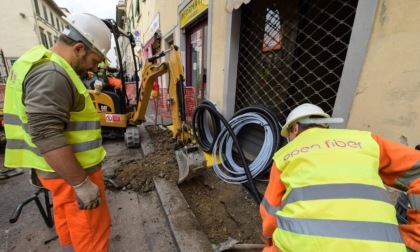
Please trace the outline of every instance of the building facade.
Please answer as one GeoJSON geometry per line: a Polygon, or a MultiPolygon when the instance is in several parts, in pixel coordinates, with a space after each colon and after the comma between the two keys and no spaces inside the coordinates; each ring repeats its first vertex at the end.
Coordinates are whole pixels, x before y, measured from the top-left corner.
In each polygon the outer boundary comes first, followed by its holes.
{"type": "MultiPolygon", "coordinates": [[[[270,108],[283,123],[288,113],[297,105],[306,102],[318,104],[331,115],[343,117],[346,121],[337,127],[374,131],[394,140],[413,146],[420,143],[416,127],[420,122],[418,109],[420,101],[416,99],[420,94],[418,87],[419,74],[417,70],[419,51],[414,45],[418,39],[419,20],[417,13],[420,8],[415,0],[406,0],[397,3],[389,0],[338,0],[334,1],[322,0],[309,1],[279,0],[225,0],[221,1],[203,0],[164,1],[160,0],[124,0],[124,15],[117,16],[126,30],[140,34],[137,53],[140,59],[144,60],[158,51],[165,50],[173,43],[181,47],[186,79],[185,86],[194,88],[197,104],[206,98],[217,104],[224,116],[228,119],[238,110],[251,105],[259,104],[270,108]]],[[[162,79],[159,84],[164,87],[166,82],[162,79]]]]}
{"type": "Polygon", "coordinates": [[[2,8],[0,8],[0,14],[3,19],[8,21],[0,27],[1,32],[6,35],[0,37],[0,82],[4,82],[12,65],[22,54],[33,46],[41,44],[48,48],[53,45],[64,27],[63,19],[60,17],[65,16],[65,10],[59,8],[53,0],[17,0],[15,1],[6,1],[2,2],[2,8]]]}

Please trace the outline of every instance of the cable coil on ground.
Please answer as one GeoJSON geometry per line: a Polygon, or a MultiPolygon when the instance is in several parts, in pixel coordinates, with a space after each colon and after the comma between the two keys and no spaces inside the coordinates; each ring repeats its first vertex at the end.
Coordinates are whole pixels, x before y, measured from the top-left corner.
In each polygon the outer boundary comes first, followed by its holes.
{"type": "MultiPolygon", "coordinates": [[[[242,130],[245,130],[253,124],[260,126],[264,134],[263,142],[257,155],[252,161],[248,160],[249,164],[248,164],[252,178],[256,178],[258,175],[263,174],[270,170],[272,162],[272,157],[276,151],[280,148],[280,138],[279,134],[280,130],[280,125],[278,121],[266,108],[259,106],[252,106],[239,111],[233,116],[229,123],[236,135],[242,130]]],[[[238,162],[235,158],[236,153],[232,141],[232,139],[226,130],[222,130],[215,142],[213,150],[213,168],[217,176],[222,180],[228,183],[239,184],[249,182],[243,168],[242,162],[238,162]],[[217,153],[221,158],[221,164],[217,166],[216,159],[217,153]]],[[[240,137],[239,140],[242,142],[240,137]]]]}
{"type": "Polygon", "coordinates": [[[249,183],[256,198],[260,197],[253,184],[253,178],[268,171],[271,167],[273,154],[280,148],[282,139],[279,134],[281,127],[279,121],[272,111],[262,106],[251,106],[238,111],[228,123],[216,109],[213,103],[205,101],[196,108],[193,117],[193,133],[201,149],[207,152],[212,152],[213,156],[213,168],[217,176],[222,180],[228,183],[237,184],[249,183]],[[258,154],[253,161],[245,159],[242,149],[237,138],[238,133],[251,125],[259,125],[264,132],[263,143],[258,154]],[[205,111],[207,111],[212,121],[212,125],[213,132],[207,132],[208,126],[204,123],[205,111]],[[220,157],[221,163],[219,166],[217,160],[217,155],[220,157]]]}
{"type": "Polygon", "coordinates": [[[197,141],[197,143],[203,151],[207,152],[211,152],[213,148],[215,140],[219,134],[221,130],[222,126],[220,118],[220,114],[217,108],[216,104],[206,100],[201,103],[194,111],[192,119],[192,122],[197,122],[192,124],[192,128],[194,137],[197,141]],[[206,111],[208,112],[208,116],[206,116],[206,111]]]}
{"type": "Polygon", "coordinates": [[[215,118],[219,119],[222,124],[229,132],[235,144],[238,149],[238,153],[241,160],[244,165],[244,170],[247,177],[249,183],[248,187],[251,192],[259,205],[262,199],[262,195],[259,193],[254,184],[252,178],[250,171],[245,159],[244,154],[234,133],[226,119],[217,111],[213,103],[205,101],[198,106],[195,110],[193,116],[192,125],[193,123],[193,133],[196,138],[198,143],[200,144],[199,137],[203,135],[198,136],[195,125],[197,121],[197,115],[203,110],[208,110],[212,114],[213,114],[215,118]]]}
{"type": "MultiPolygon", "coordinates": [[[[216,139],[215,146],[213,149],[213,167],[219,178],[228,183],[238,184],[248,182],[242,165],[237,163],[234,159],[234,154],[233,141],[227,131],[223,130],[216,139]],[[221,159],[221,166],[217,165],[216,158],[217,154],[221,157],[226,157],[221,159]]],[[[270,151],[273,147],[273,133],[268,128],[266,120],[257,114],[248,113],[235,117],[228,121],[236,135],[249,123],[261,124],[266,132],[263,146],[254,161],[249,164],[250,171],[253,178],[265,171],[267,164],[270,160],[269,158],[271,151],[270,151]]]]}

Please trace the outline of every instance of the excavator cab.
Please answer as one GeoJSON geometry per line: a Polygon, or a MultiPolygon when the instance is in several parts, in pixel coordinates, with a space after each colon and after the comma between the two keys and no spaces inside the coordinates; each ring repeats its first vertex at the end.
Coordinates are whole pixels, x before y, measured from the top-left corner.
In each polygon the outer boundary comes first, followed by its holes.
{"type": "MultiPolygon", "coordinates": [[[[135,126],[140,123],[134,124],[129,121],[133,114],[136,108],[136,104],[130,103],[127,94],[127,84],[125,78],[126,74],[121,66],[117,69],[111,67],[107,64],[102,65],[100,64],[98,73],[90,73],[81,78],[87,88],[91,98],[100,118],[100,122],[102,131],[102,136],[109,139],[116,138],[124,138],[127,147],[140,147],[139,129],[135,126]],[[109,81],[115,79],[119,83],[118,87],[111,86],[109,81]]],[[[139,89],[138,64],[134,49],[135,44],[133,35],[124,31],[119,28],[114,20],[110,19],[102,19],[110,30],[114,38],[117,54],[118,65],[123,66],[120,46],[121,40],[125,39],[129,41],[131,49],[131,57],[134,61],[134,80],[135,90],[139,89]]],[[[141,102],[137,96],[136,101],[137,103],[141,102]]]]}

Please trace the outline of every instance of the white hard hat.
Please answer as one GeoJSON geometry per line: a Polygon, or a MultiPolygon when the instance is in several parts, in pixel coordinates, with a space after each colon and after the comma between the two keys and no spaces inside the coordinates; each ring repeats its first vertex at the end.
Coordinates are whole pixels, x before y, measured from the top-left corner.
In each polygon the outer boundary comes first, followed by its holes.
{"type": "Polygon", "coordinates": [[[69,26],[68,28],[64,29],[62,33],[73,39],[77,41],[81,41],[91,48],[98,54],[105,57],[111,47],[111,34],[110,30],[102,20],[95,16],[91,14],[85,13],[75,13],[63,18],[64,20],[69,26]]]}
{"type": "Polygon", "coordinates": [[[326,113],[318,106],[308,103],[300,105],[291,111],[286,120],[286,122],[281,131],[281,135],[284,137],[288,137],[289,133],[288,134],[288,129],[290,125],[296,122],[299,122],[303,124],[318,124],[322,125],[327,128],[330,123],[339,123],[343,122],[343,118],[332,118],[326,113]],[[324,118],[309,118],[312,116],[319,116],[324,118]]]}

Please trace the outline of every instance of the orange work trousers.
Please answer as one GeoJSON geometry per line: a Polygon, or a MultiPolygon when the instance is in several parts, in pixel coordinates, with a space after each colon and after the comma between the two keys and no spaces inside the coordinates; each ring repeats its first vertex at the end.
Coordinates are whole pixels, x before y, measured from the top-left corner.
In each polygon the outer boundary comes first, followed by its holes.
{"type": "Polygon", "coordinates": [[[62,179],[47,179],[38,177],[45,188],[52,192],[54,219],[57,235],[62,246],[65,247],[72,245],[76,252],[97,252],[108,251],[109,245],[111,219],[105,195],[103,175],[102,170],[98,170],[89,175],[90,180],[99,187],[101,195],[101,203],[97,208],[89,210],[79,210],[75,192],[71,186],[62,179]]]}

